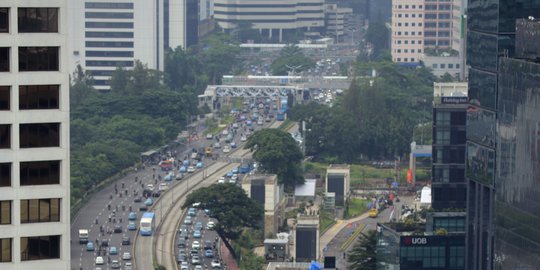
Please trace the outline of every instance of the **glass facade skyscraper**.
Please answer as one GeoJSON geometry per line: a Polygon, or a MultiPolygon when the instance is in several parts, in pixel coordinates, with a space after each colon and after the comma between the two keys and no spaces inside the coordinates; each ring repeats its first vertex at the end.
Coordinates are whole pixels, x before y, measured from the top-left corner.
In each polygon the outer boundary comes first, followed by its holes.
{"type": "MultiPolygon", "coordinates": [[[[526,210],[515,201],[524,202],[524,193],[534,193],[534,166],[517,170],[515,166],[520,161],[516,159],[515,151],[511,147],[516,145],[505,141],[512,131],[504,129],[498,121],[501,116],[502,104],[506,104],[502,99],[502,70],[517,72],[506,67],[508,59],[500,59],[514,57],[515,49],[516,19],[540,16],[540,0],[469,0],[467,17],[468,21],[467,44],[467,62],[469,66],[469,106],[467,116],[467,139],[466,174],[468,181],[467,212],[467,269],[518,269],[519,265],[504,262],[517,262],[526,257],[525,253],[519,253],[519,249],[527,249],[519,238],[525,234],[526,224],[533,222],[535,214],[527,215],[526,210]],[[529,188],[524,190],[513,184],[521,180],[531,183],[529,188]]],[[[520,90],[505,90],[506,93],[520,90]]],[[[538,269],[521,267],[520,269],[538,269]]],[[[528,247],[535,247],[532,242],[528,247]]],[[[506,98],[512,94],[504,94],[506,98]]],[[[531,126],[526,129],[537,127],[531,126]]]]}

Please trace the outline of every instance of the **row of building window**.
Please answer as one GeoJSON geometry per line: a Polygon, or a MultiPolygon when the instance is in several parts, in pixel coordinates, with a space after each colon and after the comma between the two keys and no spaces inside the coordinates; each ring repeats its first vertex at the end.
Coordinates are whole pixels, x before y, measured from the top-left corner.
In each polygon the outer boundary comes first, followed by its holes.
{"type": "MultiPolygon", "coordinates": [[[[60,244],[61,236],[56,235],[54,236],[45,236],[23,237],[20,238],[21,256],[22,261],[51,259],[56,259],[60,258],[60,244]]],[[[0,263],[12,262],[12,253],[13,243],[12,238],[0,238],[0,263]]]]}
{"type": "MultiPolygon", "coordinates": [[[[49,199],[36,199],[20,200],[20,223],[24,224],[27,223],[56,222],[60,222],[60,215],[61,199],[57,198],[51,198],[49,199]]],[[[12,201],[0,201],[0,225],[8,225],[12,224],[12,201]]]]}
{"type": "Polygon", "coordinates": [[[437,10],[451,10],[452,8],[450,4],[439,4],[438,6],[435,4],[426,4],[425,9],[426,11],[437,10]]]}
{"type": "Polygon", "coordinates": [[[451,27],[451,23],[449,22],[426,22],[425,24],[425,28],[449,28],[451,27]]]}
{"type": "MultiPolygon", "coordinates": [[[[59,147],[60,135],[60,123],[36,123],[34,124],[19,124],[19,131],[20,139],[19,144],[20,148],[56,147],[59,147]]],[[[7,149],[11,148],[11,124],[0,124],[0,149],[7,149]]]]}
{"type": "MultiPolygon", "coordinates": [[[[19,71],[59,71],[59,47],[18,47],[19,65],[19,71]]],[[[0,47],[0,72],[10,72],[10,47],[0,47]]]]}
{"type": "MultiPolygon", "coordinates": [[[[402,34],[406,36],[410,35],[409,34],[409,31],[404,31],[403,33],[400,31],[395,31],[394,34],[398,36],[401,36],[402,34]]],[[[412,31],[410,33],[411,36],[414,36],[416,32],[412,31]]],[[[417,33],[418,36],[421,36],[423,32],[419,31],[417,33]]]]}
{"type": "MultiPolygon", "coordinates": [[[[394,15],[395,17],[400,18],[404,17],[405,18],[409,18],[409,14],[408,13],[402,14],[403,13],[399,13],[394,15]]],[[[412,18],[417,18],[415,17],[422,18],[423,16],[423,14],[419,13],[417,17],[416,14],[417,13],[414,13],[410,14],[411,19],[412,18]]]]}
{"type": "MultiPolygon", "coordinates": [[[[23,85],[19,87],[19,110],[54,109],[59,109],[60,88],[59,85],[23,85]]],[[[0,111],[7,111],[11,110],[11,90],[10,86],[0,86],[0,111]]]]}
{"type": "MultiPolygon", "coordinates": [[[[412,40],[410,40],[410,44],[422,44],[422,40],[416,40],[418,41],[412,40]]],[[[402,40],[396,40],[395,43],[398,44],[402,44],[402,40]]],[[[405,44],[409,44],[409,40],[403,40],[404,45],[405,44]]]]}
{"type": "Polygon", "coordinates": [[[432,68],[434,69],[441,68],[439,69],[444,69],[449,68],[447,69],[452,69],[456,68],[456,69],[460,68],[460,64],[442,64],[444,63],[439,64],[435,63],[436,64],[432,64],[432,68]]]}
{"type": "Polygon", "coordinates": [[[425,45],[428,46],[437,46],[442,47],[451,45],[449,40],[433,39],[426,39],[425,41],[425,45]]]}
{"type": "MultiPolygon", "coordinates": [[[[410,23],[406,22],[402,24],[400,21],[399,23],[395,24],[400,27],[403,26],[407,27],[410,25],[408,24],[410,23]]],[[[417,23],[413,22],[412,21],[411,26],[414,27],[417,25],[418,27],[422,27],[422,23],[415,24],[417,23]]]]}
{"type": "Polygon", "coordinates": [[[419,6],[413,5],[394,5],[394,8],[401,9],[410,9],[408,8],[413,9],[417,9],[415,8],[422,9],[423,7],[423,5],[417,5],[419,6]]]}
{"type": "MultiPolygon", "coordinates": [[[[60,184],[60,161],[54,160],[52,161],[43,161],[21,162],[20,165],[20,186],[43,185],[60,184]]],[[[8,187],[12,185],[12,163],[0,163],[0,187],[8,187]]]]}
{"type": "Polygon", "coordinates": [[[424,34],[425,37],[437,37],[435,36],[442,37],[450,37],[450,32],[448,31],[425,31],[424,34]]]}
{"type": "MultiPolygon", "coordinates": [[[[17,11],[18,33],[58,33],[58,8],[18,8],[17,11]]],[[[0,7],[0,33],[9,33],[9,22],[10,8],[0,7]]]]}
{"type": "Polygon", "coordinates": [[[426,13],[425,18],[426,19],[450,19],[451,17],[450,13],[426,13]]]}
{"type": "MultiPolygon", "coordinates": [[[[416,49],[418,50],[412,49],[410,49],[410,53],[422,53],[422,49],[416,49]]],[[[402,53],[402,49],[395,49],[394,52],[397,53],[402,53]]],[[[405,53],[409,53],[409,49],[403,49],[404,54],[405,53]]]]}
{"type": "MultiPolygon", "coordinates": [[[[402,58],[395,58],[394,61],[401,62],[405,62],[409,62],[409,58],[403,58],[403,61],[402,60],[402,58]]],[[[410,62],[415,62],[415,58],[410,58],[410,62]]]]}

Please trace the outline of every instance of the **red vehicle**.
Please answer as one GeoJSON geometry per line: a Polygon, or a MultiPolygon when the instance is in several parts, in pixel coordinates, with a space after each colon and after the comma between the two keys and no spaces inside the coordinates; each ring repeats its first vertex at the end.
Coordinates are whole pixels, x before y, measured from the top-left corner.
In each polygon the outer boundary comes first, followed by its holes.
{"type": "Polygon", "coordinates": [[[162,171],[168,171],[172,170],[172,169],[174,165],[172,160],[164,160],[160,162],[159,165],[162,171]]]}

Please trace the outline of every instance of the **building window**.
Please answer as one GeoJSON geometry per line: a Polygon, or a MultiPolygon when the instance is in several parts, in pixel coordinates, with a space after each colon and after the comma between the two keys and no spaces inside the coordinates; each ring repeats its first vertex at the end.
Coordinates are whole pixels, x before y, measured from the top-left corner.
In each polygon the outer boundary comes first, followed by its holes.
{"type": "Polygon", "coordinates": [[[408,23],[404,23],[404,26],[407,26],[405,27],[409,26],[408,23]]]}
{"type": "Polygon", "coordinates": [[[408,49],[404,49],[404,53],[408,53],[408,49]]]}
{"type": "Polygon", "coordinates": [[[456,64],[456,66],[455,64],[456,68],[460,68],[460,64],[456,64]]]}
{"type": "Polygon", "coordinates": [[[10,87],[8,86],[0,86],[0,111],[6,111],[10,110],[10,99],[11,95],[10,94],[10,87]]]}
{"type": "Polygon", "coordinates": [[[413,27],[416,26],[416,23],[412,22],[414,23],[411,23],[411,27],[412,25],[413,27]]]}
{"type": "Polygon", "coordinates": [[[60,235],[55,236],[27,237],[23,237],[20,239],[21,243],[21,261],[35,260],[52,259],[56,259],[60,258],[60,235]]]}
{"type": "Polygon", "coordinates": [[[404,44],[408,44],[408,40],[406,40],[405,39],[404,44]]]}
{"type": "Polygon", "coordinates": [[[400,62],[401,62],[401,58],[397,58],[397,61],[400,62]]]}
{"type": "Polygon", "coordinates": [[[401,53],[401,49],[397,49],[397,52],[400,53],[401,53]]]}
{"type": "Polygon", "coordinates": [[[408,62],[408,58],[404,58],[404,62],[408,62]]]}
{"type": "Polygon", "coordinates": [[[12,208],[11,210],[12,202],[13,201],[0,201],[0,225],[8,225],[12,223],[11,219],[12,213],[12,208]]]}
{"type": "Polygon", "coordinates": [[[435,63],[436,64],[432,64],[432,68],[435,69],[436,69],[438,65],[435,63]]]}
{"type": "Polygon", "coordinates": [[[451,69],[455,68],[454,67],[454,65],[452,64],[448,64],[448,68],[451,69]]]}
{"type": "Polygon", "coordinates": [[[418,23],[418,26],[421,27],[422,25],[422,23],[418,23]]]}
{"type": "Polygon", "coordinates": [[[18,31],[21,33],[49,32],[58,32],[58,8],[18,8],[18,31]]]}
{"type": "Polygon", "coordinates": [[[20,214],[21,212],[21,223],[27,223],[50,222],[60,222],[60,199],[56,198],[51,199],[40,199],[22,200],[20,201],[21,205],[20,214]]]}
{"type": "Polygon", "coordinates": [[[411,62],[414,62],[415,60],[415,58],[411,58],[411,62]]]}
{"type": "Polygon", "coordinates": [[[9,31],[9,8],[0,8],[0,33],[8,33],[9,31]]]}
{"type": "Polygon", "coordinates": [[[402,42],[403,41],[399,40],[398,39],[397,44],[401,44],[402,42]]]}
{"type": "Polygon", "coordinates": [[[440,64],[440,68],[443,69],[447,68],[446,67],[446,65],[444,64],[440,64]]]}
{"type": "Polygon", "coordinates": [[[417,16],[413,13],[412,15],[411,13],[411,17],[414,18],[417,16]]]}
{"type": "Polygon", "coordinates": [[[0,240],[0,262],[11,262],[12,260],[12,239],[10,238],[3,238],[1,239],[0,240]]]}
{"type": "Polygon", "coordinates": [[[438,129],[436,132],[436,144],[449,144],[450,142],[450,131],[447,129],[438,129]]]}
{"type": "Polygon", "coordinates": [[[36,123],[34,124],[20,124],[19,128],[20,136],[20,148],[26,148],[49,147],[59,147],[60,134],[59,136],[60,127],[60,123],[36,123]]]}
{"type": "Polygon", "coordinates": [[[407,18],[409,17],[408,14],[404,14],[404,17],[407,18]]]}
{"type": "Polygon", "coordinates": [[[0,72],[9,72],[10,70],[10,48],[8,47],[0,47],[0,72]]]}
{"type": "Polygon", "coordinates": [[[20,186],[33,185],[41,185],[60,184],[60,161],[37,161],[33,162],[20,162],[20,186]]]}
{"type": "Polygon", "coordinates": [[[59,71],[59,47],[19,47],[19,71],[59,71]]]}
{"type": "Polygon", "coordinates": [[[402,26],[402,23],[397,23],[397,26],[402,26]]]}
{"type": "Polygon", "coordinates": [[[88,31],[85,33],[85,37],[90,38],[133,38],[133,32],[102,32],[88,31]]]}
{"type": "Polygon", "coordinates": [[[398,18],[401,18],[402,16],[402,14],[398,14],[398,18]]]}
{"type": "Polygon", "coordinates": [[[9,124],[1,124],[0,127],[0,149],[7,149],[11,148],[11,125],[9,124]]]}
{"type": "Polygon", "coordinates": [[[0,163],[0,187],[7,187],[11,186],[11,163],[0,163]]]}
{"type": "Polygon", "coordinates": [[[59,85],[24,85],[19,87],[19,109],[22,110],[45,109],[59,109],[59,85]]]}

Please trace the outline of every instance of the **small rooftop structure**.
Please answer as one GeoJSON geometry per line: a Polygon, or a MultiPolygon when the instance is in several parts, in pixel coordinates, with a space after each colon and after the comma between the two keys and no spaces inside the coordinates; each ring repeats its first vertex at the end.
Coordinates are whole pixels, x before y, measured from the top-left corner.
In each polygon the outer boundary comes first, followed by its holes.
{"type": "Polygon", "coordinates": [[[432,200],[431,191],[431,187],[427,186],[424,186],[421,191],[420,202],[422,204],[431,204],[432,200]]]}

